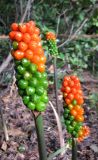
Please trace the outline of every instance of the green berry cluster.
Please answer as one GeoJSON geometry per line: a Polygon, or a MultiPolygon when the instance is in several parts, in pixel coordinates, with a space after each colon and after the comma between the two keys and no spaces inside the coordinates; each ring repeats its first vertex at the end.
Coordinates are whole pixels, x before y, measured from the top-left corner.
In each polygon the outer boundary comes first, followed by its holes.
{"type": "Polygon", "coordinates": [[[70,114],[70,108],[69,110],[68,106],[64,106],[64,115],[63,113],[64,119],[64,123],[69,134],[70,133],[73,137],[78,138],[78,133],[82,126],[82,123],[80,122],[75,121],[74,116],[70,114]]]}
{"type": "Polygon", "coordinates": [[[58,55],[58,50],[57,46],[56,41],[55,41],[51,39],[49,41],[48,39],[48,44],[49,50],[51,55],[56,56],[58,55]]]}
{"type": "Polygon", "coordinates": [[[16,81],[18,88],[19,93],[22,98],[24,104],[31,110],[35,110],[41,112],[45,111],[46,109],[46,105],[48,101],[47,90],[48,86],[47,75],[45,72],[42,72],[42,73],[37,70],[37,65],[30,62],[28,59],[24,58],[21,60],[15,60],[15,64],[16,78],[17,81],[16,81]]]}

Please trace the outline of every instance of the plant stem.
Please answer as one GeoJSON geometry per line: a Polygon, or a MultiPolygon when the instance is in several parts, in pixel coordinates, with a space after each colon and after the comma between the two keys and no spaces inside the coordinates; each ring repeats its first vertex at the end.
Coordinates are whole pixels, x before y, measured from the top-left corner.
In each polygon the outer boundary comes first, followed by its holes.
{"type": "Polygon", "coordinates": [[[43,118],[41,113],[37,113],[37,115],[34,111],[33,116],[34,114],[34,118],[36,130],[37,135],[38,143],[39,154],[40,160],[47,160],[47,155],[45,142],[44,133],[43,122],[43,118]]]}
{"type": "Polygon", "coordinates": [[[60,109],[58,101],[58,86],[57,81],[58,83],[57,72],[57,57],[55,57],[57,56],[53,57],[53,61],[54,69],[54,78],[55,92],[56,103],[58,115],[60,116],[60,109]]]}
{"type": "Polygon", "coordinates": [[[72,136],[72,160],[77,160],[77,143],[76,138],[73,138],[72,136]]]}

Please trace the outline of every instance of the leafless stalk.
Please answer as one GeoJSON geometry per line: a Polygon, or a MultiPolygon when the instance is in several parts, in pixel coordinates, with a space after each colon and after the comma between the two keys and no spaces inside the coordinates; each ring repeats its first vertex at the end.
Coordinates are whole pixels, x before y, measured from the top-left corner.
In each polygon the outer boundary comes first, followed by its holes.
{"type": "MultiPolygon", "coordinates": [[[[61,122],[56,110],[51,101],[49,101],[49,103],[54,113],[56,120],[58,128],[59,137],[60,141],[60,146],[61,148],[64,147],[64,140],[63,135],[61,122]]],[[[64,153],[64,152],[60,155],[62,156],[64,153]]]]}

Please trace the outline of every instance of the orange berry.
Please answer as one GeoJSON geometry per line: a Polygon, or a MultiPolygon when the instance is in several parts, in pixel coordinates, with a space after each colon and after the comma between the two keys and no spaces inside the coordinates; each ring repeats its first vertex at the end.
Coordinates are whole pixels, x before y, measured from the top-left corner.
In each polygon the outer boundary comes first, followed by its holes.
{"type": "Polygon", "coordinates": [[[31,34],[29,35],[34,34],[35,27],[30,24],[31,23],[26,23],[27,29],[27,33],[31,34]]]}
{"type": "Polygon", "coordinates": [[[34,33],[38,35],[40,34],[40,29],[36,27],[34,29],[34,33]]]}
{"type": "Polygon", "coordinates": [[[73,87],[72,89],[71,87],[71,92],[72,94],[76,94],[77,93],[77,89],[73,87]]]}
{"type": "Polygon", "coordinates": [[[67,81],[63,81],[63,85],[64,87],[68,86],[68,82],[67,81]]]}
{"type": "Polygon", "coordinates": [[[72,101],[74,99],[74,95],[71,93],[69,93],[67,97],[69,99],[72,101]]]}
{"type": "Polygon", "coordinates": [[[56,39],[56,35],[52,32],[47,32],[46,36],[47,40],[55,40],[56,39]]]}
{"type": "Polygon", "coordinates": [[[28,46],[26,43],[21,41],[21,42],[18,43],[18,46],[19,50],[23,51],[27,50],[28,46]]]}
{"type": "Polygon", "coordinates": [[[21,41],[23,36],[23,34],[22,33],[17,31],[15,35],[15,40],[17,41],[21,41]]]}
{"type": "Polygon", "coordinates": [[[38,66],[38,71],[40,72],[44,72],[45,70],[45,65],[43,63],[39,63],[38,66]]]}
{"type": "Polygon", "coordinates": [[[25,52],[24,56],[26,56],[24,57],[30,60],[34,59],[33,58],[33,51],[29,49],[28,48],[25,52]]]}
{"type": "Polygon", "coordinates": [[[70,105],[69,104],[71,103],[70,99],[66,98],[65,99],[66,104],[70,105]]]}
{"type": "Polygon", "coordinates": [[[23,33],[26,33],[27,28],[26,25],[27,24],[19,24],[19,31],[23,33]]]}
{"type": "Polygon", "coordinates": [[[69,88],[70,87],[73,87],[74,85],[74,81],[72,80],[71,79],[68,83],[69,88]]]}
{"type": "Polygon", "coordinates": [[[85,102],[84,101],[82,97],[81,95],[77,100],[77,102],[80,106],[81,105],[85,102]]]}
{"type": "Polygon", "coordinates": [[[34,21],[30,20],[32,21],[29,21],[29,24],[33,26],[34,28],[35,26],[36,25],[34,21]]]}
{"type": "Polygon", "coordinates": [[[18,31],[18,24],[16,23],[12,23],[11,28],[13,31],[18,31]]]}
{"type": "Polygon", "coordinates": [[[73,115],[75,118],[77,115],[77,111],[76,110],[72,108],[70,112],[72,116],[73,115]]]}
{"type": "Polygon", "coordinates": [[[69,104],[68,107],[71,111],[72,110],[74,106],[71,104],[69,104]]]}
{"type": "Polygon", "coordinates": [[[36,64],[39,64],[40,62],[40,57],[38,55],[34,55],[32,59],[32,62],[36,64]]]}
{"type": "Polygon", "coordinates": [[[84,110],[85,109],[82,108],[78,109],[78,113],[79,115],[83,115],[84,114],[84,110]]]}
{"type": "Polygon", "coordinates": [[[15,59],[20,60],[23,58],[24,58],[24,52],[20,51],[21,50],[17,50],[13,52],[13,55],[15,59]]]}
{"type": "Polygon", "coordinates": [[[38,55],[44,55],[44,51],[42,47],[43,46],[37,46],[39,47],[35,48],[35,53],[38,55]]]}
{"type": "Polygon", "coordinates": [[[39,41],[40,43],[41,39],[37,34],[33,34],[32,36],[31,34],[31,40],[32,40],[38,43],[39,41]]]}
{"type": "Polygon", "coordinates": [[[81,128],[78,133],[78,136],[81,137],[83,136],[83,130],[81,128]]]}
{"type": "Polygon", "coordinates": [[[83,122],[84,121],[84,117],[83,116],[78,114],[77,116],[76,114],[75,120],[79,122],[83,122]]]}
{"type": "Polygon", "coordinates": [[[17,31],[11,31],[9,34],[10,39],[13,40],[14,40],[16,32],[17,31]]]}
{"type": "Polygon", "coordinates": [[[30,41],[29,44],[29,49],[31,49],[34,53],[37,47],[37,43],[34,41],[30,41]]]}
{"type": "Polygon", "coordinates": [[[44,64],[46,63],[46,57],[47,56],[43,55],[41,56],[40,57],[40,62],[44,64]]]}
{"type": "Polygon", "coordinates": [[[65,92],[68,93],[70,93],[71,89],[69,86],[66,86],[65,88],[65,92]]]}
{"type": "Polygon", "coordinates": [[[66,82],[70,81],[70,76],[65,76],[64,79],[64,81],[68,81],[66,82]]]}
{"type": "Polygon", "coordinates": [[[26,43],[29,43],[31,39],[30,34],[28,33],[24,33],[23,36],[22,40],[26,43]]]}

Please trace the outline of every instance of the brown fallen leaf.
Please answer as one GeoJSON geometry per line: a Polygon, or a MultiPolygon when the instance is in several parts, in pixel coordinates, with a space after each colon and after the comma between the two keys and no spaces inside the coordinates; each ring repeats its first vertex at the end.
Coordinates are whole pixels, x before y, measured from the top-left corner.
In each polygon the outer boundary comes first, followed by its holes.
{"type": "Polygon", "coordinates": [[[5,151],[7,150],[7,144],[4,140],[3,143],[1,147],[2,150],[5,151]]]}
{"type": "Polygon", "coordinates": [[[19,129],[17,129],[13,128],[13,129],[8,130],[8,134],[12,136],[24,136],[26,134],[19,129]]]}

